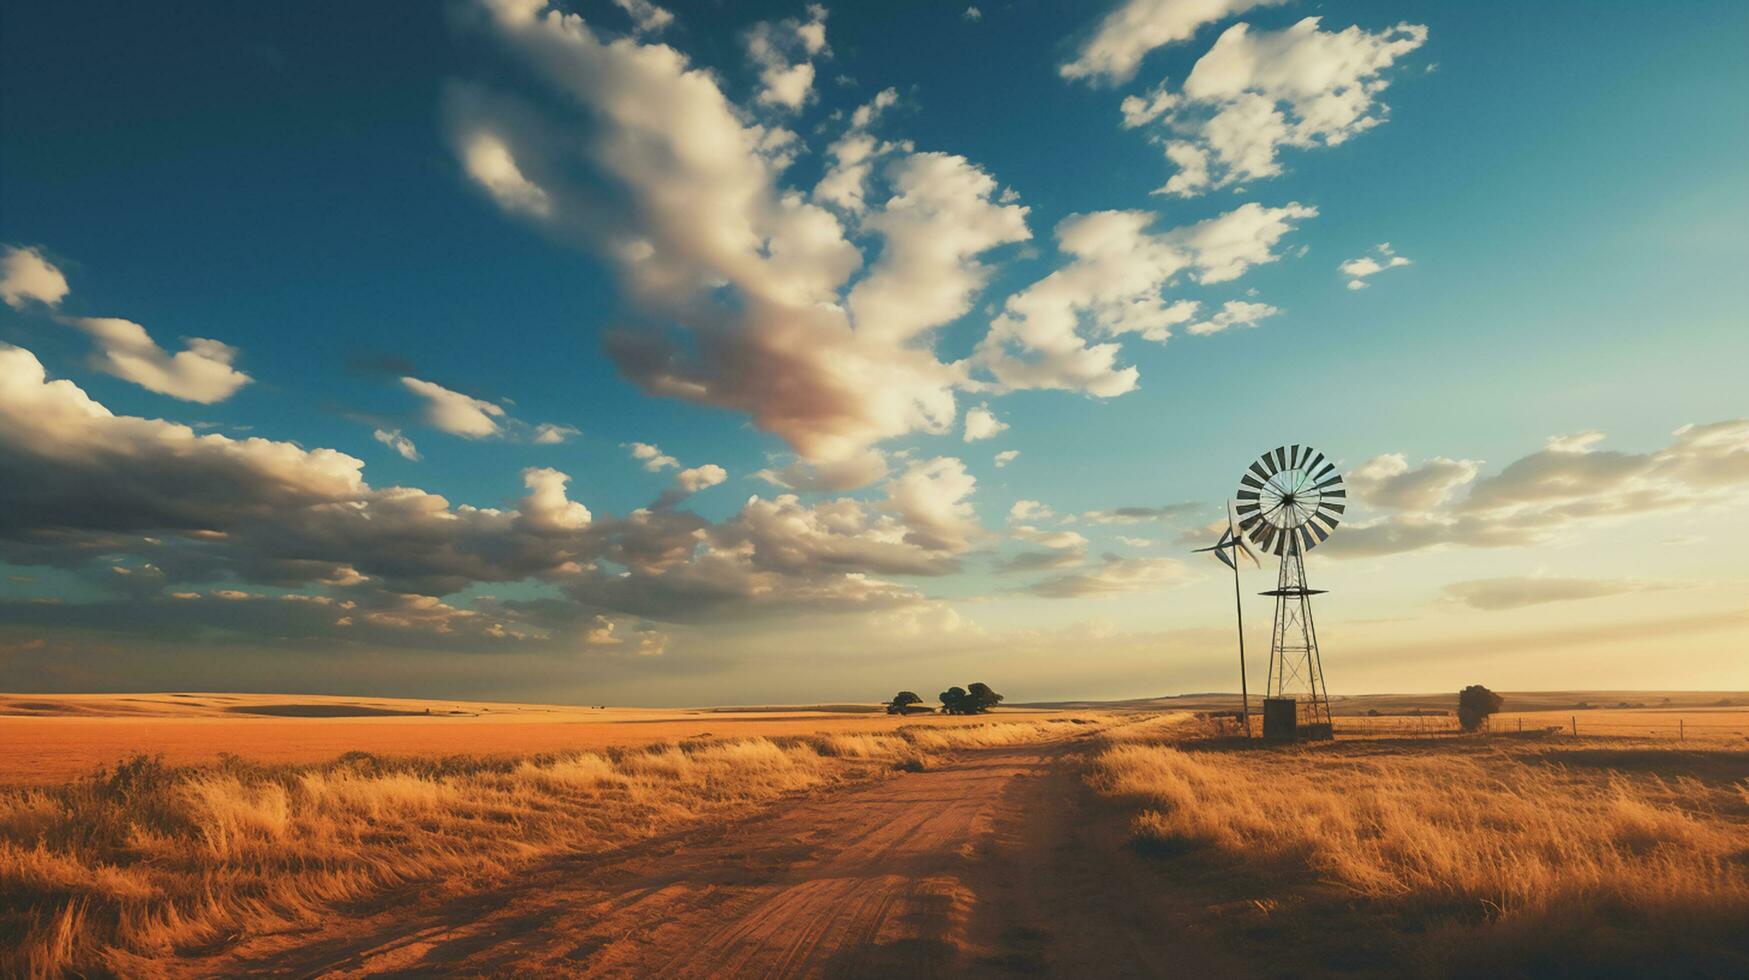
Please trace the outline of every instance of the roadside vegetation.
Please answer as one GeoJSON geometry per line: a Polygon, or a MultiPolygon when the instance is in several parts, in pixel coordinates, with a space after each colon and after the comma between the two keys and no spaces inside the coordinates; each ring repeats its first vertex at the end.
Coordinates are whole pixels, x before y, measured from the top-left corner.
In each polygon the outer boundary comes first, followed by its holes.
{"type": "Polygon", "coordinates": [[[259,765],[232,758],[210,766],[168,767],[144,757],[67,784],[0,791],[0,976],[51,976],[70,974],[163,975],[166,957],[192,948],[219,949],[254,935],[310,925],[339,908],[358,909],[410,885],[434,896],[477,888],[541,858],[613,848],[705,821],[732,818],[791,793],[900,770],[920,770],[954,749],[1035,742],[1081,731],[1089,717],[951,726],[910,725],[881,732],[687,741],[633,750],[580,752],[512,758],[346,756],[324,765],[259,765]]]}
{"type": "Polygon", "coordinates": [[[1091,760],[1088,780],[1097,791],[1131,810],[1131,840],[1144,854],[1212,874],[1252,904],[1250,927],[1319,936],[1327,954],[1351,958],[1364,935],[1373,963],[1301,964],[1316,969],[1362,966],[1454,975],[1553,976],[1749,975],[1749,752],[1728,743],[1698,748],[1640,739],[1538,737],[1350,738],[1331,744],[1276,747],[1213,735],[1192,724],[1175,728],[1125,729],[1091,760]]]}

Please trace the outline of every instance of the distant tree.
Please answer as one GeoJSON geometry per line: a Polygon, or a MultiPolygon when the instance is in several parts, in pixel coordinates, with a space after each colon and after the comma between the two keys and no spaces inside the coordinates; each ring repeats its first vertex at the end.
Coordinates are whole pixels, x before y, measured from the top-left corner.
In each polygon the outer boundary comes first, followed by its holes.
{"type": "Polygon", "coordinates": [[[945,712],[949,714],[970,714],[975,712],[969,704],[967,691],[963,688],[954,686],[938,695],[938,699],[942,705],[945,712]]]}
{"type": "Polygon", "coordinates": [[[981,682],[974,682],[968,688],[952,687],[938,695],[944,711],[950,714],[970,714],[983,713],[1001,702],[1003,697],[981,682]]]}
{"type": "Polygon", "coordinates": [[[904,714],[913,706],[922,702],[921,697],[912,691],[899,691],[887,705],[886,709],[888,714],[904,714]]]}
{"type": "Polygon", "coordinates": [[[996,706],[1003,700],[1003,696],[995,692],[986,684],[979,682],[975,682],[969,685],[967,692],[968,698],[972,703],[974,712],[984,712],[996,706]]]}
{"type": "Polygon", "coordinates": [[[1458,701],[1458,717],[1463,730],[1469,732],[1477,731],[1484,725],[1489,716],[1500,711],[1504,703],[1502,697],[1481,685],[1472,685],[1460,691],[1458,701]]]}

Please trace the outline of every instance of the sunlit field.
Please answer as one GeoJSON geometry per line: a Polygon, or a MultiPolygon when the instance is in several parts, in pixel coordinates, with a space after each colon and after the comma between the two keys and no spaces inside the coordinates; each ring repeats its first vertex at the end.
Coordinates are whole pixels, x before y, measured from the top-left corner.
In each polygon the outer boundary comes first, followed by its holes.
{"type": "Polygon", "coordinates": [[[1199,723],[1109,742],[1090,764],[1089,783],[1130,812],[1132,841],[1154,861],[1189,863],[1254,903],[1222,928],[1280,930],[1305,944],[1313,966],[1345,937],[1366,936],[1375,961],[1458,975],[1660,975],[1745,975],[1749,962],[1749,745],[1715,714],[1686,715],[1688,741],[1677,742],[1674,718],[1658,737],[1586,735],[1612,721],[1627,727],[1644,723],[1636,713],[1580,717],[1581,736],[1563,734],[1550,713],[1527,714],[1522,736],[1514,717],[1495,718],[1492,735],[1451,736],[1382,731],[1361,737],[1355,727],[1418,724],[1422,719],[1364,719],[1334,743],[1275,748],[1220,735],[1216,726],[1199,723]]]}
{"type": "Polygon", "coordinates": [[[706,821],[722,821],[794,792],[929,767],[945,752],[1061,737],[1095,721],[1082,715],[1041,720],[919,723],[854,732],[696,739],[643,747],[491,758],[434,755],[387,757],[357,752],[323,764],[264,764],[233,758],[198,766],[167,766],[144,756],[67,783],[0,792],[0,975],[50,976],[66,972],[156,975],[175,952],[220,949],[245,937],[307,925],[343,906],[354,910],[410,884],[452,893],[477,888],[544,857],[606,849],[706,821]]]}
{"type": "MultiPolygon", "coordinates": [[[[907,719],[884,715],[876,705],[759,706],[728,708],[654,709],[403,699],[280,695],[167,693],[132,695],[0,695],[0,786],[70,779],[145,752],[173,765],[209,764],[227,752],[259,762],[317,763],[354,751],[393,755],[462,754],[508,758],[537,752],[634,747],[687,738],[796,735],[895,728],[907,719]]],[[[1006,717],[1046,717],[1051,713],[1005,710],[1006,717]]],[[[967,719],[940,716],[931,721],[944,725],[967,723],[967,719]]]]}

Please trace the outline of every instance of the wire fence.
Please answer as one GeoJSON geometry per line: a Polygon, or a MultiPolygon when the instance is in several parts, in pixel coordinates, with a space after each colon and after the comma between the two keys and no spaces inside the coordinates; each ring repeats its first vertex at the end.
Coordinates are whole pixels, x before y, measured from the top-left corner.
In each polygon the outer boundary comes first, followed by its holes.
{"type": "MultiPolygon", "coordinates": [[[[1696,711],[1692,712],[1579,709],[1567,711],[1510,712],[1491,716],[1480,735],[1542,735],[1632,737],[1679,742],[1698,741],[1715,742],[1724,741],[1749,742],[1749,711],[1696,711]]],[[[1428,737],[1464,734],[1456,714],[1427,711],[1417,713],[1382,715],[1338,715],[1333,718],[1336,736],[1387,737],[1428,737]]],[[[1236,714],[1215,718],[1222,729],[1235,736],[1244,732],[1236,714]]],[[[1250,720],[1251,735],[1262,735],[1262,717],[1254,712],[1250,720]]]]}

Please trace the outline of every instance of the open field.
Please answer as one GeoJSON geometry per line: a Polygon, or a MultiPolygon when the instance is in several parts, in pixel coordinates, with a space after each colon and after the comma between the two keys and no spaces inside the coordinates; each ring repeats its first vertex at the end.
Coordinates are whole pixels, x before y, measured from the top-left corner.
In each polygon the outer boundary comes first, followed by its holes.
{"type": "MultiPolygon", "coordinates": [[[[534,753],[641,746],[690,738],[800,735],[836,731],[887,730],[906,724],[906,719],[884,715],[877,706],[761,706],[733,709],[641,709],[313,696],[177,693],[129,695],[0,695],[0,785],[59,782],[146,752],[171,765],[207,765],[225,752],[263,763],[320,763],[350,752],[401,755],[463,754],[507,758],[534,753]]],[[[1050,712],[1013,710],[1006,717],[1047,717],[1050,712]]],[[[929,716],[932,724],[960,724],[967,719],[929,716]]]]}
{"type": "Polygon", "coordinates": [[[465,895],[542,859],[598,854],[688,826],[732,820],[776,799],[907,770],[926,770],[943,752],[1063,738],[1094,722],[1087,717],[870,726],[884,720],[870,717],[860,733],[836,732],[838,718],[814,719],[817,734],[696,739],[650,746],[503,758],[430,754],[397,758],[358,753],[322,764],[261,763],[232,756],[214,764],[173,768],[142,757],[87,778],[41,788],[0,790],[0,974],[50,975],[62,970],[138,975],[229,968],[169,959],[177,954],[225,949],[241,938],[312,928],[344,908],[356,911],[414,885],[425,895],[465,895]]]}
{"type": "MultiPolygon", "coordinates": [[[[1591,709],[1577,737],[1528,722],[1472,737],[1390,729],[1448,719],[1409,715],[1340,715],[1347,737],[1333,744],[1267,747],[1230,738],[1191,711],[1028,711],[965,719],[792,709],[651,711],[362,699],[206,695],[11,699],[1,725],[152,722],[223,735],[184,766],[138,758],[72,779],[39,776],[0,791],[0,975],[224,976],[342,974],[622,976],[1157,976],[1170,968],[1208,976],[1707,976],[1742,975],[1749,958],[1749,745],[1732,729],[1744,712],[1678,698],[1690,740],[1589,733],[1614,716],[1632,725],[1667,708],[1591,709]],[[400,751],[334,755],[332,739],[360,733],[400,751]]],[[[1395,711],[1435,710],[1435,703],[1400,700],[1395,711]]]]}
{"type": "Polygon", "coordinates": [[[1221,736],[1199,722],[1159,737],[1116,740],[1092,762],[1089,783],[1130,812],[1132,840],[1163,863],[1252,899],[1252,907],[1221,925],[1237,936],[1253,930],[1278,935],[1315,969],[1402,966],[1423,974],[1553,976],[1741,976],[1749,965],[1749,747],[1740,739],[1678,746],[1673,740],[1549,733],[1439,737],[1380,734],[1285,749],[1221,736]]]}

